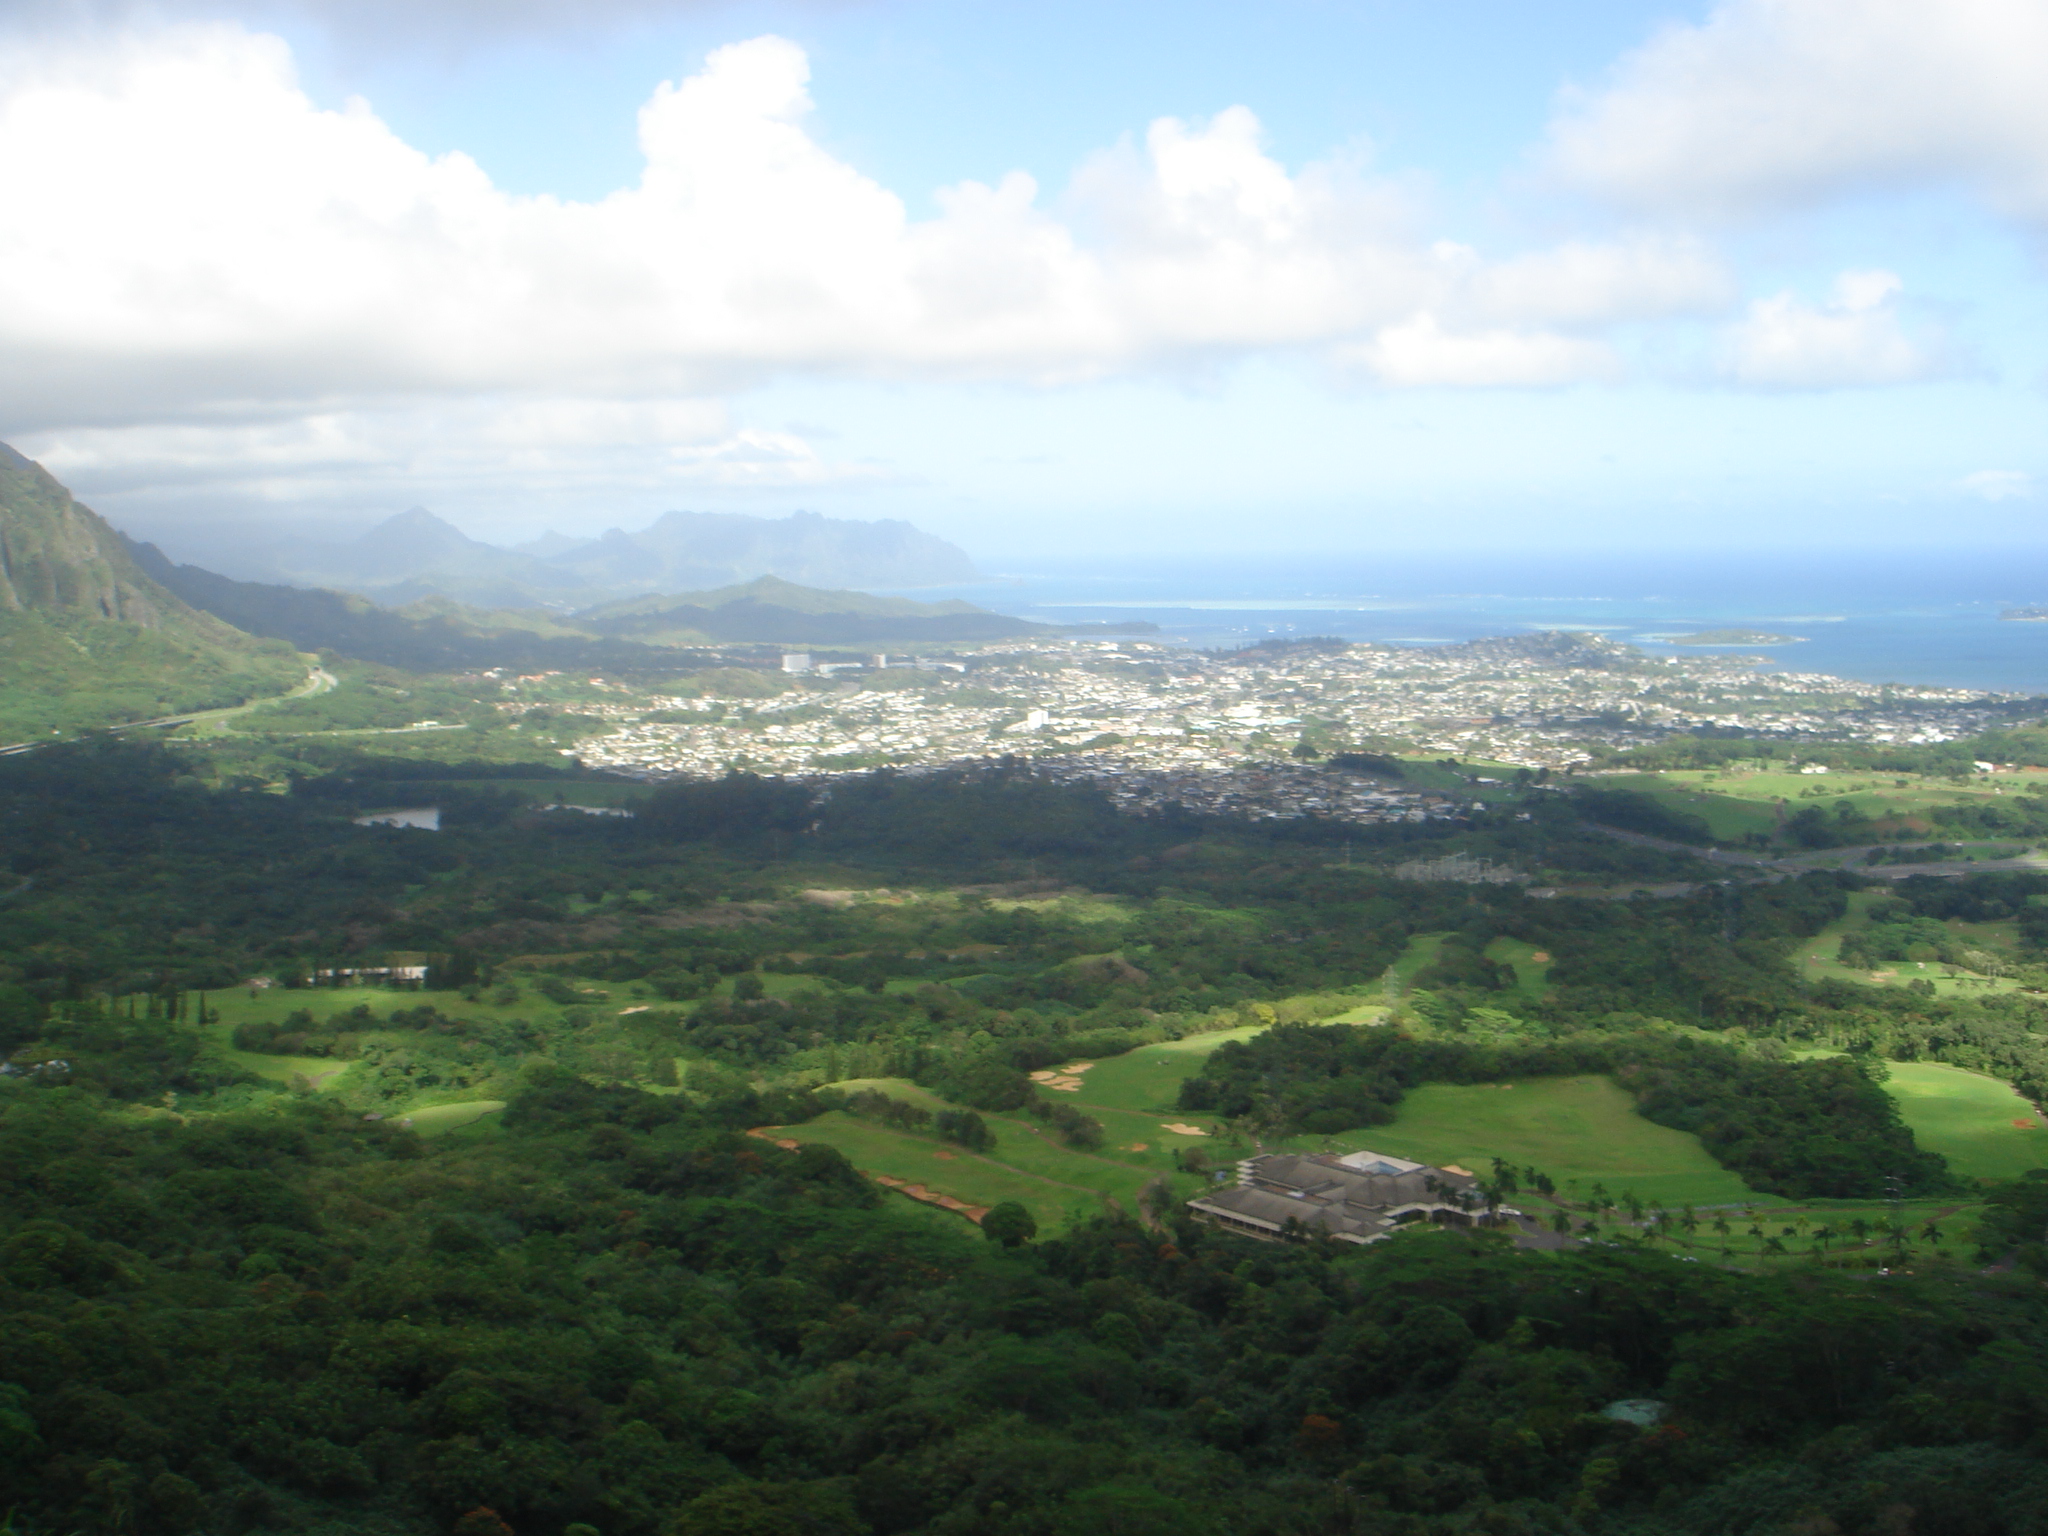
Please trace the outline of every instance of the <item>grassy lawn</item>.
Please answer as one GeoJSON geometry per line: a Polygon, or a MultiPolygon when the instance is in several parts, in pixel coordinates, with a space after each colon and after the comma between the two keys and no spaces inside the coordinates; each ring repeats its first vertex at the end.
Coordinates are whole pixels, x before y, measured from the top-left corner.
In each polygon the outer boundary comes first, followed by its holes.
{"type": "Polygon", "coordinates": [[[1575,1179],[1583,1190],[1597,1180],[1615,1195],[1629,1189],[1645,1200],[1660,1200],[1667,1206],[1745,1202],[1777,1204],[1776,1197],[1756,1195],[1714,1161],[1694,1136],[1653,1124],[1636,1114],[1628,1094],[1603,1075],[1518,1081],[1510,1086],[1425,1085],[1408,1092],[1393,1123],[1329,1137],[1298,1137],[1285,1144],[1291,1150],[1319,1150],[1326,1141],[1339,1151],[1371,1149],[1440,1166],[1455,1165],[1485,1175],[1494,1156],[1550,1174],[1568,1199],[1575,1179]]]}
{"type": "Polygon", "coordinates": [[[1490,942],[1485,951],[1486,958],[1512,966],[1517,976],[1517,990],[1522,997],[1530,1001],[1540,1000],[1547,988],[1548,970],[1551,962],[1548,953],[1526,942],[1498,936],[1490,942]]]}
{"type": "Polygon", "coordinates": [[[1952,1170],[1964,1177],[2007,1179],[2048,1164],[2048,1128],[2031,1105],[2002,1080],[1937,1063],[1891,1063],[1887,1088],[1900,1103],[1901,1112],[1922,1146],[1948,1157],[1952,1170]]]}
{"type": "MultiPolygon", "coordinates": [[[[282,1084],[302,1075],[317,1093],[339,1089],[355,1062],[330,1057],[306,1058],[241,1051],[232,1045],[233,1030],[243,1023],[280,1021],[302,1007],[321,1020],[364,1003],[381,1019],[393,1010],[430,1004],[449,1014],[471,1017],[529,1017],[558,1014],[562,1009],[533,993],[524,993],[517,1003],[500,1006],[484,1001],[471,1003],[455,991],[396,991],[381,987],[287,989],[274,987],[251,994],[244,988],[207,994],[207,1007],[221,1017],[204,1029],[226,1061],[258,1077],[282,1084]]],[[[395,1118],[411,1117],[414,1129],[426,1136],[466,1127],[504,1107],[503,1101],[467,1100],[392,1112],[395,1118]]]]}
{"type": "MultiPolygon", "coordinates": [[[[1723,843],[1737,843],[1750,833],[1772,834],[1778,823],[1776,813],[1767,800],[1776,797],[1731,797],[1717,785],[1715,790],[1703,790],[1685,781],[1697,775],[1668,773],[1618,776],[1604,780],[1601,786],[1640,794],[1677,813],[1693,815],[1705,820],[1714,838],[1723,843]]],[[[1811,779],[1796,781],[1810,786],[1811,779]]]]}
{"type": "MultiPolygon", "coordinates": [[[[1840,1237],[1829,1253],[1833,1263],[1860,1263],[1881,1251],[1849,1235],[1849,1223],[1884,1218],[1892,1209],[1881,1200],[1792,1202],[1750,1190],[1689,1135],[1652,1124],[1635,1113],[1629,1096],[1604,1076],[1523,1080],[1510,1087],[1429,1085],[1410,1091],[1392,1125],[1273,1143],[1264,1150],[1349,1152],[1366,1148],[1485,1174],[1494,1155],[1551,1174],[1578,1222],[1593,1184],[1670,1208],[1699,1207],[1701,1223],[1689,1239],[1676,1237],[1670,1250],[1712,1262],[1775,1266],[1812,1263],[1810,1229],[1830,1225],[1840,1237]],[[1786,1245],[1785,1256],[1766,1252],[1769,1239],[1786,1245]]],[[[1173,1170],[1174,1152],[1201,1146],[1221,1165],[1253,1150],[1227,1141],[1166,1132],[1165,1122],[1217,1128],[1213,1116],[1175,1111],[1178,1087],[1220,1043],[1258,1033],[1247,1028],[1147,1047],[1091,1065],[1072,1094],[1043,1091],[1103,1121],[1107,1139],[1101,1154],[1074,1152],[1025,1114],[983,1114],[998,1140],[987,1157],[836,1113],[782,1132],[791,1139],[834,1144],[865,1170],[913,1182],[979,1206],[1010,1199],[1027,1206],[1047,1234],[1099,1212],[1104,1195],[1132,1210],[1144,1182],[1163,1174],[1182,1200],[1197,1192],[1201,1181],[1173,1170]]],[[[2048,1128],[2025,1130],[2010,1123],[2032,1113],[2004,1084],[1948,1067],[1897,1064],[1891,1084],[1922,1143],[1948,1155],[1963,1176],[2005,1176],[2048,1161],[2048,1128]]],[[[1914,1229],[1938,1219],[1949,1255],[1969,1251],[1971,1202],[1964,1198],[1907,1201],[1899,1212],[1914,1229]]],[[[911,1082],[885,1079],[840,1085],[873,1088],[937,1109],[943,1102],[911,1082]]],[[[1544,1216],[1552,1206],[1524,1196],[1523,1207],[1544,1216]]],[[[1907,1264],[1930,1260],[1924,1243],[1907,1264]]]]}
{"type": "MultiPolygon", "coordinates": [[[[899,1131],[835,1112],[776,1133],[793,1140],[833,1145],[866,1173],[892,1176],[985,1208],[1009,1200],[1026,1206],[1046,1234],[1101,1213],[1105,1196],[1135,1213],[1140,1189],[1154,1177],[1166,1175],[1183,1198],[1193,1193],[1200,1181],[1172,1171],[1171,1159],[1153,1139],[1144,1155],[1120,1151],[1112,1144],[1096,1155],[1067,1148],[1030,1117],[983,1113],[983,1118],[995,1135],[995,1146],[980,1155],[928,1135],[899,1131]]],[[[896,1097],[940,1108],[942,1102],[912,1084],[897,1080],[872,1080],[843,1086],[876,1087],[896,1097]]]]}
{"type": "Polygon", "coordinates": [[[500,1113],[507,1106],[503,1100],[476,1100],[409,1110],[401,1117],[412,1122],[411,1128],[423,1136],[439,1135],[475,1124],[486,1116],[500,1113]]]}
{"type": "MultiPolygon", "coordinates": [[[[1181,1082],[1199,1071],[1207,1055],[1227,1040],[1244,1040],[1260,1032],[1259,1025],[1148,1046],[1090,1065],[1077,1092],[1039,1091],[1045,1099],[1071,1103],[1104,1125],[1105,1143],[1099,1154],[1066,1148],[1044,1124],[1023,1113],[982,1113],[997,1142],[983,1158],[925,1135],[900,1132],[836,1112],[779,1133],[795,1140],[824,1142],[839,1148],[862,1169],[911,1181],[980,1206],[1013,1199],[1030,1209],[1044,1232],[1099,1213],[1104,1195],[1135,1212],[1138,1192],[1151,1179],[1164,1176],[1182,1199],[1194,1195],[1203,1181],[1177,1170],[1174,1155],[1184,1148],[1210,1148],[1215,1161],[1229,1162],[1239,1151],[1207,1136],[1169,1132],[1167,1123],[1215,1129],[1215,1116],[1178,1111],[1173,1105],[1181,1082]]],[[[932,1109],[950,1107],[928,1091],[906,1080],[873,1078],[834,1085],[846,1089],[873,1088],[932,1109]]]]}
{"type": "Polygon", "coordinates": [[[1412,987],[1415,976],[1434,962],[1442,944],[1450,935],[1442,933],[1411,936],[1402,954],[1390,966],[1392,991],[1403,995],[1412,987]]]}
{"type": "Polygon", "coordinates": [[[1888,837],[1895,842],[1925,840],[1925,815],[1931,808],[1999,800],[2004,792],[2038,786],[2040,774],[1979,775],[1959,782],[1937,777],[1859,772],[1808,775],[1793,771],[1748,772],[1671,770],[1612,778],[1605,784],[1645,795],[1672,809],[1703,817],[1717,838],[1731,841],[1749,832],[1771,833],[1778,823],[1775,802],[1783,799],[1787,816],[1811,804],[1830,810],[1839,799],[1849,799],[1860,814],[1900,824],[1888,837]]]}
{"type": "Polygon", "coordinates": [[[1173,1105],[1181,1083],[1201,1070],[1209,1054],[1227,1041],[1244,1041],[1261,1032],[1264,1026],[1251,1026],[1142,1047],[1125,1054],[1096,1062],[1082,1077],[1082,1088],[1071,1094],[1046,1094],[1050,1098],[1071,1100],[1091,1114],[1104,1110],[1138,1113],[1159,1120],[1211,1124],[1214,1116],[1194,1115],[1192,1121],[1173,1105]]]}
{"type": "MultiPolygon", "coordinates": [[[[1880,889],[1849,893],[1847,913],[1801,944],[1793,959],[1801,975],[1809,980],[1834,979],[1869,985],[1899,986],[1913,980],[1929,981],[1939,996],[1974,995],[2018,990],[2023,984],[2015,979],[1987,977],[1956,968],[1958,975],[1939,962],[1890,961],[1874,972],[1847,965],[1838,959],[1843,936],[1867,925],[1870,905],[1890,898],[1890,893],[1880,889]]],[[[2018,947],[2014,923],[1969,924],[1953,920],[1946,925],[1973,945],[1998,953],[2010,954],[2018,947]]]]}

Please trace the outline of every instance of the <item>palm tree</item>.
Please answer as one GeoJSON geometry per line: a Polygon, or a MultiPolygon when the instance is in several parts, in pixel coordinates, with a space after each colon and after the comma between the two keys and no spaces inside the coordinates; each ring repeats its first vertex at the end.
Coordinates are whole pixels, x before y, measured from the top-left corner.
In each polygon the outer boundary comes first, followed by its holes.
{"type": "Polygon", "coordinates": [[[1712,1230],[1725,1240],[1731,1232],[1731,1227],[1725,1215],[1718,1212],[1712,1226],[1712,1230]]]}

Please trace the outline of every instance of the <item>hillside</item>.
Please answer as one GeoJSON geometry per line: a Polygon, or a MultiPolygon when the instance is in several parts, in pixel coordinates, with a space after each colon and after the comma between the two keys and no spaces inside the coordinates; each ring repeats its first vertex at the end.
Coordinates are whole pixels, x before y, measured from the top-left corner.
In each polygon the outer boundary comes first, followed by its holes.
{"type": "Polygon", "coordinates": [[[697,640],[855,645],[860,644],[975,641],[1058,633],[1053,627],[994,613],[957,600],[934,604],[851,591],[818,590],[767,576],[745,584],[709,591],[639,599],[593,608],[575,616],[576,625],[598,633],[680,643],[697,640]]]}
{"type": "Polygon", "coordinates": [[[152,544],[130,544],[137,566],[184,600],[253,634],[282,639],[303,650],[328,650],[365,661],[417,671],[444,671],[506,666],[524,669],[617,667],[660,659],[651,648],[626,641],[600,639],[560,622],[543,609],[479,609],[445,598],[429,598],[392,609],[352,593],[236,580],[193,565],[175,564],[152,544]]]}
{"type": "Polygon", "coordinates": [[[282,639],[303,650],[329,650],[358,659],[420,671],[492,667],[633,670],[687,665],[675,649],[721,643],[887,645],[973,641],[1058,633],[1054,629],[953,601],[934,604],[858,592],[819,590],[768,577],[724,589],[633,599],[562,618],[539,609],[483,609],[438,596],[391,608],[350,593],[235,580],[193,565],[175,564],[153,545],[125,543],[135,567],[170,593],[250,633],[282,639]]]}
{"type": "Polygon", "coordinates": [[[252,637],[185,602],[139,568],[121,535],[38,465],[0,444],[0,667],[7,684],[0,696],[0,742],[18,742],[61,732],[231,705],[286,691],[303,678],[305,667],[290,647],[252,637]]]}

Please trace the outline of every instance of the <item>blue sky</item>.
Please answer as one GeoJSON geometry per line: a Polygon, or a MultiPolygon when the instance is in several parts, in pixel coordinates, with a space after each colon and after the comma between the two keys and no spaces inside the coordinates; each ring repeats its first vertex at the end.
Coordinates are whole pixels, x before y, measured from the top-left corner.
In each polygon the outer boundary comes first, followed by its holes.
{"type": "Polygon", "coordinates": [[[1724,6],[1611,4],[716,4],[289,0],[239,6],[177,0],[168,8],[17,8],[0,77],[0,159],[13,186],[0,222],[0,430],[125,526],[196,554],[285,530],[342,531],[421,502],[487,539],[638,525],[671,506],[907,517],[997,561],[1040,553],[1441,547],[1447,540],[1585,548],[2040,542],[2048,189],[2048,0],[1733,0],[1724,6]]]}

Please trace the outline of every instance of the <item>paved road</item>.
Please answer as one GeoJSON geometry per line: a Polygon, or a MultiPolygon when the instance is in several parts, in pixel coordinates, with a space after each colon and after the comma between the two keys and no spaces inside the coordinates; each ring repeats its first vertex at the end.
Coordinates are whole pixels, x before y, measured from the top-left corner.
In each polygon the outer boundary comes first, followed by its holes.
{"type": "MultiPolygon", "coordinates": [[[[227,719],[265,704],[316,696],[337,687],[339,680],[323,668],[314,667],[305,682],[285,695],[250,701],[242,705],[219,710],[201,711],[125,723],[105,728],[109,734],[159,728],[172,728],[199,721],[227,719]]],[[[0,757],[19,755],[71,738],[58,737],[51,740],[27,742],[0,747],[0,757]]]]}

